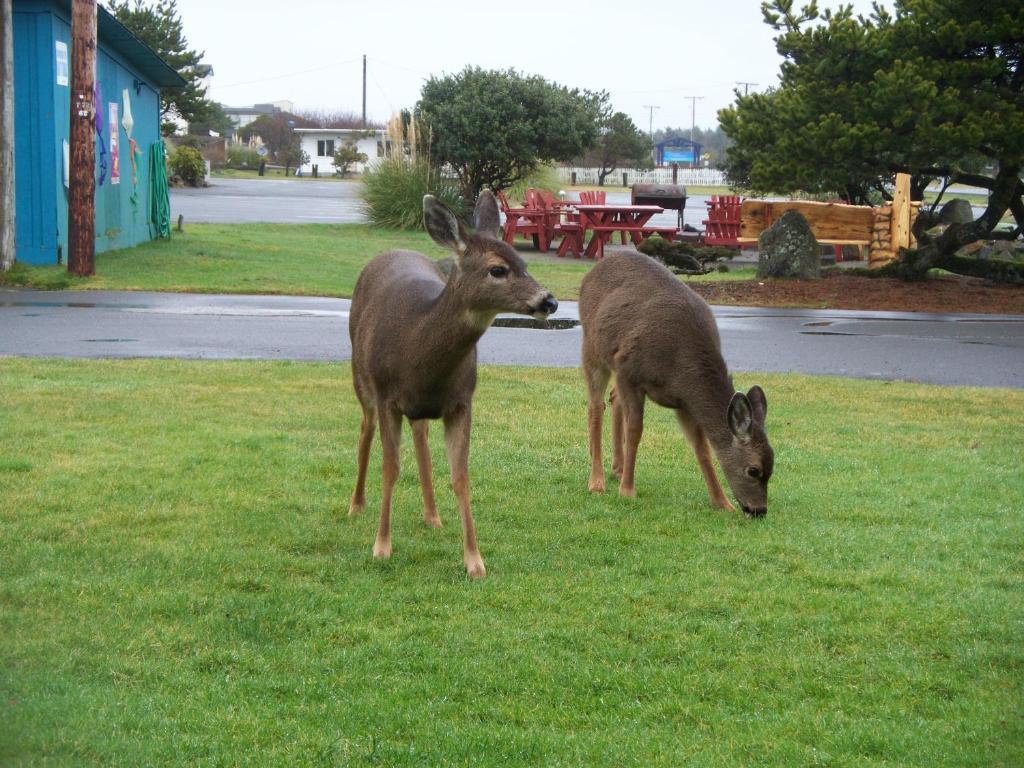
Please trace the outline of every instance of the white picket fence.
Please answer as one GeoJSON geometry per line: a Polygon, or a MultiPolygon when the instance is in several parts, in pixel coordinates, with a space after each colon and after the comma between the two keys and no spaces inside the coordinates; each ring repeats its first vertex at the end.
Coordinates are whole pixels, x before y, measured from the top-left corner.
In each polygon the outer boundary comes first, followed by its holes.
{"type": "MultiPolygon", "coordinates": [[[[672,168],[659,168],[644,170],[623,168],[614,171],[605,178],[605,185],[622,185],[624,173],[626,176],[626,186],[638,183],[672,184],[672,168]]],[[[724,186],[728,184],[724,172],[719,170],[698,168],[694,169],[681,169],[677,171],[677,183],[686,186],[724,186]]],[[[598,181],[598,169],[588,168],[559,167],[557,170],[560,181],[571,184],[572,173],[576,173],[576,184],[596,185],[598,181]]]]}

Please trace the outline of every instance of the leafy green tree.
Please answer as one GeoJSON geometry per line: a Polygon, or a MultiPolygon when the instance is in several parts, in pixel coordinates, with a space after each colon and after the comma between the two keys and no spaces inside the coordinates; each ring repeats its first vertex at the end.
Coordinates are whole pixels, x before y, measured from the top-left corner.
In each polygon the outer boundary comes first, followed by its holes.
{"type": "Polygon", "coordinates": [[[290,169],[294,167],[298,168],[310,160],[308,153],[301,149],[301,140],[298,134],[293,133],[284,147],[279,148],[275,154],[275,158],[277,163],[284,166],[285,176],[289,174],[290,169]]]}
{"type": "Polygon", "coordinates": [[[598,168],[598,182],[602,187],[607,176],[617,169],[620,163],[630,163],[640,167],[652,165],[652,143],[647,135],[640,131],[629,116],[621,112],[616,112],[601,121],[597,143],[582,159],[586,165],[598,168]]]}
{"type": "Polygon", "coordinates": [[[932,181],[969,184],[991,190],[987,208],[975,222],[951,225],[936,237],[928,237],[921,217],[915,229],[921,245],[916,252],[905,252],[892,270],[906,277],[922,277],[931,266],[1020,280],[1021,272],[998,265],[993,270],[953,254],[963,245],[987,237],[1019,237],[1024,223],[1024,187],[1019,176],[1024,165],[1024,72],[1020,69],[1024,43],[1024,6],[1017,0],[963,0],[946,4],[927,0],[898,0],[892,13],[877,5],[869,16],[854,16],[851,6],[820,12],[814,0],[796,12],[792,0],[761,3],[766,22],[780,32],[775,43],[784,60],[778,89],[737,97],[735,105],[719,112],[720,125],[735,143],[727,151],[728,171],[733,182],[759,192],[837,192],[856,203],[887,195],[897,171],[912,175],[912,197],[919,199],[932,181]],[[1018,225],[1011,234],[993,231],[1008,209],[1018,225]]]}
{"type": "Polygon", "coordinates": [[[305,119],[287,112],[280,111],[273,114],[264,114],[240,129],[238,133],[240,140],[248,142],[254,135],[260,138],[275,162],[284,164],[279,154],[283,151],[289,151],[299,138],[293,129],[300,127],[312,127],[305,119]]]}
{"type": "Polygon", "coordinates": [[[500,71],[469,67],[457,74],[427,80],[415,110],[417,122],[429,126],[431,140],[431,158],[439,164],[448,164],[457,176],[464,199],[471,203],[484,185],[500,191],[528,175],[539,163],[565,161],[578,157],[597,141],[599,117],[606,99],[606,95],[571,89],[549,82],[538,76],[524,76],[513,70],[500,71]]]}
{"type": "Polygon", "coordinates": [[[358,151],[356,147],[350,144],[346,144],[337,148],[333,155],[333,163],[335,168],[335,172],[342,177],[346,176],[349,170],[350,165],[358,162],[363,163],[367,162],[368,158],[366,154],[358,151]]]}
{"type": "Polygon", "coordinates": [[[193,135],[201,135],[206,136],[213,131],[224,137],[233,127],[232,122],[224,110],[223,106],[216,102],[210,102],[209,109],[203,118],[188,124],[188,134],[193,135]]]}
{"type": "Polygon", "coordinates": [[[166,135],[174,132],[175,124],[166,119],[176,114],[188,123],[198,123],[215,117],[213,102],[206,98],[206,89],[202,82],[212,69],[201,62],[205,53],[189,48],[175,0],[157,0],[151,5],[141,0],[109,0],[108,7],[112,14],[137,37],[152,49],[187,82],[182,90],[165,90],[160,93],[162,132],[166,135]]]}

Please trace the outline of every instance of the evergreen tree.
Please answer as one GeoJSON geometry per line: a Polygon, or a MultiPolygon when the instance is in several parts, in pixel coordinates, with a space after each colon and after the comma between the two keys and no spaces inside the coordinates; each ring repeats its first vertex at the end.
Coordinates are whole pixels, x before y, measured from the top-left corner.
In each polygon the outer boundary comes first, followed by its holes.
{"type": "Polygon", "coordinates": [[[189,48],[175,0],[156,0],[151,6],[143,0],[109,0],[109,9],[115,18],[155,52],[187,82],[182,90],[165,90],[161,92],[162,131],[166,135],[173,132],[174,124],[167,119],[177,115],[188,123],[198,124],[216,119],[216,113],[211,111],[213,103],[206,98],[206,89],[202,81],[211,71],[210,67],[202,63],[204,53],[189,48]]]}

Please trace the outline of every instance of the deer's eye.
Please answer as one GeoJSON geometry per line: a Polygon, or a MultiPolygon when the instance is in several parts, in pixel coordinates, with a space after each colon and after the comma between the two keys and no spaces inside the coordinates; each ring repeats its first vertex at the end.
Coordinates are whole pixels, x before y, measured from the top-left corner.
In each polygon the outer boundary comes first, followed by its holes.
{"type": "Polygon", "coordinates": [[[752,466],[747,468],[746,473],[748,476],[754,479],[759,479],[762,477],[762,473],[761,469],[757,467],[752,466]]]}
{"type": "Polygon", "coordinates": [[[489,273],[492,277],[497,278],[502,278],[506,277],[509,271],[507,267],[499,266],[494,266],[489,269],[489,273]]]}

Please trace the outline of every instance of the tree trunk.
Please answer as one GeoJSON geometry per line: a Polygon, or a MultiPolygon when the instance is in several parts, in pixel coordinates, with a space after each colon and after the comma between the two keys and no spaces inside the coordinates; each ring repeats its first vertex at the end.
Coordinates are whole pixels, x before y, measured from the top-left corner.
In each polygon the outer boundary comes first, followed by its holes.
{"type": "Polygon", "coordinates": [[[892,273],[908,280],[922,280],[929,269],[941,268],[960,274],[984,277],[1002,282],[1021,283],[1024,279],[1024,271],[1018,266],[997,260],[979,260],[955,256],[956,252],[965,245],[989,237],[1011,205],[1018,209],[1024,188],[1019,179],[1020,166],[1002,167],[995,179],[986,210],[979,218],[970,223],[950,225],[939,237],[924,243],[916,250],[902,250],[899,260],[892,265],[892,273]]]}
{"type": "Polygon", "coordinates": [[[0,273],[11,269],[15,260],[15,211],[16,207],[15,186],[14,133],[13,51],[12,0],[0,0],[0,273]]]}

